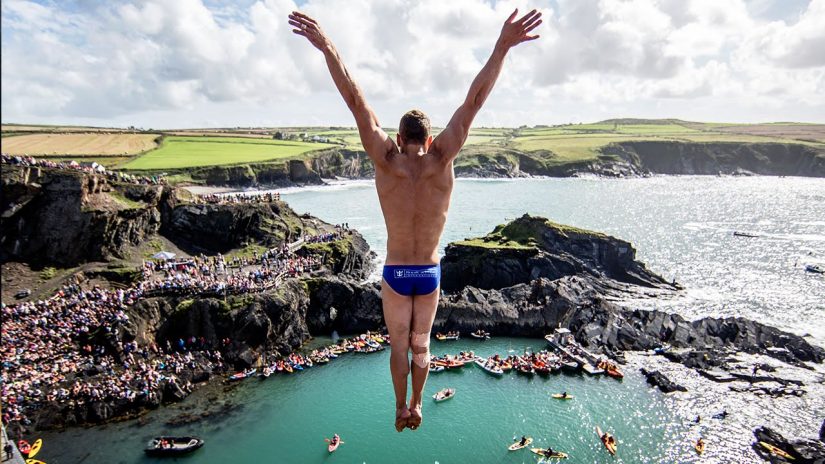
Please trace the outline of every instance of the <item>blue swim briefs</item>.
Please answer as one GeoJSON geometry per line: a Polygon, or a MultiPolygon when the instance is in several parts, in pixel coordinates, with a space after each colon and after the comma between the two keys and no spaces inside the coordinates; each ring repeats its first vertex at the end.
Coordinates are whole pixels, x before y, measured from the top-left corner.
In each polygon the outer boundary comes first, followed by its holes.
{"type": "Polygon", "coordinates": [[[428,265],[385,265],[383,269],[383,278],[392,289],[397,293],[404,296],[425,295],[431,293],[439,287],[441,273],[440,264],[428,265]]]}

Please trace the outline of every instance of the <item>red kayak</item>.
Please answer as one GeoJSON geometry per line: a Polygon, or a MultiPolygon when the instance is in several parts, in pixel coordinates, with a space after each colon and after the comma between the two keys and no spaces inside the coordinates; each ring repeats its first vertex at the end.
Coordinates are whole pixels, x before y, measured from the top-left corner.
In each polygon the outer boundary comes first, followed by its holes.
{"type": "Polygon", "coordinates": [[[26,456],[30,453],[31,449],[31,445],[25,440],[19,440],[18,443],[18,448],[22,455],[26,456]]]}

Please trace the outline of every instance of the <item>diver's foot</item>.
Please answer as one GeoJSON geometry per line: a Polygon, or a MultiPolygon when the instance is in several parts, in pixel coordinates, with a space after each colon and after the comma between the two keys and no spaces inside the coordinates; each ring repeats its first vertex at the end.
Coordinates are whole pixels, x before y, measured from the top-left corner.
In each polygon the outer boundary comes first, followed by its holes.
{"type": "Polygon", "coordinates": [[[420,403],[416,405],[411,405],[410,410],[410,417],[407,423],[407,427],[414,431],[419,428],[423,420],[421,409],[421,405],[420,403]]]}
{"type": "Polygon", "coordinates": [[[397,432],[403,431],[408,425],[411,414],[409,410],[406,406],[402,406],[396,410],[395,428],[397,432]]]}

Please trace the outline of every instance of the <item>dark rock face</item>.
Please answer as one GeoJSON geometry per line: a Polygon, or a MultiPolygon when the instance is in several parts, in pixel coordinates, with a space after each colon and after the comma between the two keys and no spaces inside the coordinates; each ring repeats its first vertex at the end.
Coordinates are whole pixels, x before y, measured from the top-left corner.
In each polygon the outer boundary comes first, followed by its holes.
{"type": "Polygon", "coordinates": [[[306,312],[309,299],[303,285],[295,281],[289,281],[275,291],[241,297],[231,297],[226,301],[213,298],[180,299],[164,298],[152,298],[141,301],[129,310],[129,325],[122,335],[125,341],[136,340],[141,344],[154,342],[161,346],[176,347],[179,339],[185,340],[191,337],[204,340],[204,348],[221,350],[228,361],[240,368],[251,366],[266,351],[275,351],[286,354],[311,337],[306,322],[306,312]]]}
{"type": "Polygon", "coordinates": [[[343,334],[363,332],[367,330],[375,330],[384,325],[381,307],[380,291],[377,285],[365,285],[335,277],[325,277],[307,280],[310,297],[307,319],[310,331],[314,333],[330,333],[335,330],[343,334]]]}
{"type": "Polygon", "coordinates": [[[754,450],[762,457],[773,462],[789,462],[770,453],[763,447],[758,442],[764,442],[777,447],[786,452],[794,458],[792,462],[811,464],[821,464],[825,463],[825,444],[821,441],[810,439],[789,440],[784,438],[781,434],[767,427],[759,427],[753,432],[757,442],[753,445],[754,450]]]}
{"type": "Polygon", "coordinates": [[[675,289],[673,285],[647,270],[643,263],[635,260],[635,248],[628,242],[602,234],[553,224],[544,218],[525,215],[508,224],[497,227],[493,233],[481,239],[481,247],[472,242],[461,242],[448,245],[442,263],[442,288],[447,292],[459,290],[467,285],[485,289],[500,289],[540,278],[557,279],[566,276],[586,274],[619,282],[654,288],[675,289]],[[495,246],[501,242],[510,244],[514,242],[524,246],[495,246]]]}
{"type": "Polygon", "coordinates": [[[40,265],[72,266],[90,260],[105,260],[125,257],[130,246],[138,244],[159,230],[161,217],[156,201],[160,194],[160,187],[144,186],[131,186],[127,189],[110,184],[105,177],[92,174],[57,172],[50,170],[26,168],[3,167],[3,210],[0,240],[3,261],[15,260],[40,265]]]}
{"type": "Polygon", "coordinates": [[[288,280],[275,290],[259,294],[229,298],[225,301],[213,298],[152,298],[141,301],[129,310],[129,320],[120,336],[125,341],[137,340],[141,345],[154,342],[161,346],[176,347],[179,339],[203,338],[204,348],[222,350],[226,360],[239,369],[255,364],[260,356],[267,352],[289,353],[314,335],[330,334],[334,329],[343,334],[356,333],[380,328],[383,324],[380,298],[377,287],[359,285],[357,281],[331,276],[305,280],[288,280]]]}
{"type": "Polygon", "coordinates": [[[687,388],[672,381],[659,371],[658,370],[650,371],[643,368],[639,370],[646,378],[648,383],[653,386],[658,387],[662,392],[667,393],[678,391],[686,392],[687,388]]]}
{"type": "MultiPolygon", "coordinates": [[[[335,231],[333,227],[307,215],[299,216],[284,202],[237,204],[194,204],[192,194],[185,190],[170,187],[115,183],[100,175],[60,170],[4,166],[2,175],[3,187],[0,239],[0,258],[3,262],[12,261],[24,262],[40,266],[73,266],[88,262],[128,258],[131,248],[142,244],[157,234],[164,235],[182,249],[194,254],[224,252],[254,243],[268,247],[295,241],[303,234],[311,235],[335,231]]],[[[364,279],[371,272],[373,255],[364,239],[356,231],[350,231],[345,243],[336,245],[340,256],[333,271],[364,279]]]]}
{"type": "Polygon", "coordinates": [[[227,204],[223,205],[205,204],[188,204],[180,205],[172,209],[163,225],[161,232],[178,246],[195,251],[218,252],[225,252],[244,243],[254,242],[272,246],[283,241],[294,241],[300,234],[300,229],[285,221],[285,216],[296,216],[285,204],[276,202],[267,204],[227,204]]]}
{"type": "Polygon", "coordinates": [[[810,344],[801,337],[742,318],[706,318],[691,322],[678,315],[659,311],[631,310],[615,304],[610,300],[651,297],[666,298],[674,294],[675,288],[634,260],[634,251],[628,243],[606,236],[547,223],[546,219],[524,216],[476,241],[489,246],[450,244],[442,264],[445,291],[436,316],[434,330],[474,331],[481,328],[497,335],[541,337],[560,326],[569,328],[580,342],[588,346],[611,351],[650,350],[666,343],[679,348],[694,348],[693,352],[673,359],[690,367],[708,369],[721,365],[724,361],[712,353],[725,349],[764,354],[798,365],[808,361],[820,363],[825,359],[825,350],[810,344]],[[497,241],[503,243],[504,248],[494,248],[497,241]],[[530,246],[514,247],[513,243],[530,246]]]}
{"type": "Polygon", "coordinates": [[[344,177],[352,179],[365,178],[370,178],[374,177],[374,165],[365,152],[341,149],[315,156],[311,159],[312,169],[324,178],[329,178],[344,177]]]}
{"type": "Polygon", "coordinates": [[[639,142],[622,142],[610,146],[603,151],[620,157],[628,162],[641,173],[714,175],[721,174],[747,174],[804,176],[821,177],[825,176],[825,154],[815,148],[800,144],[768,143],[691,143],[664,141],[641,141],[639,142]]]}

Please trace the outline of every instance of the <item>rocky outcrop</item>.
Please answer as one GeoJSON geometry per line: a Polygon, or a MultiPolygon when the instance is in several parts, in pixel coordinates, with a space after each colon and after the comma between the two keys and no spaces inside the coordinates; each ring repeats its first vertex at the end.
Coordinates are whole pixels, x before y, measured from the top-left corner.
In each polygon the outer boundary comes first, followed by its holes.
{"type": "Polygon", "coordinates": [[[678,288],[646,269],[645,265],[635,259],[635,248],[628,242],[595,232],[559,225],[540,217],[525,215],[507,224],[496,227],[493,232],[482,238],[448,244],[441,264],[443,272],[442,288],[446,291],[455,291],[469,285],[477,288],[490,289],[508,287],[540,278],[557,279],[567,276],[586,274],[604,280],[653,288],[672,290],[678,288]]]}
{"type": "Polygon", "coordinates": [[[309,291],[308,324],[311,332],[316,334],[321,333],[327,334],[336,331],[342,334],[362,332],[368,330],[374,330],[384,325],[379,287],[375,284],[360,284],[356,282],[335,277],[324,277],[305,281],[309,291]]]}
{"type": "Polygon", "coordinates": [[[641,367],[640,371],[646,378],[647,382],[651,385],[658,388],[665,393],[671,393],[677,391],[687,392],[687,388],[672,381],[666,376],[658,370],[649,371],[641,367]]]}
{"type": "MultiPolygon", "coordinates": [[[[132,248],[140,246],[158,234],[163,235],[180,248],[191,253],[220,253],[254,244],[269,247],[298,240],[302,235],[314,235],[337,231],[334,227],[308,215],[298,215],[284,202],[237,204],[199,204],[187,190],[158,185],[142,185],[109,181],[105,176],[77,171],[8,166],[4,165],[3,172],[2,216],[0,220],[0,258],[3,262],[14,261],[40,266],[69,267],[92,261],[107,261],[129,258],[132,248]]],[[[364,279],[372,269],[372,255],[367,244],[357,232],[349,231],[346,240],[324,244],[335,251],[333,271],[364,279]]],[[[293,166],[294,176],[311,176],[306,165],[293,166]]]]}
{"type": "Polygon", "coordinates": [[[704,143],[667,141],[631,141],[612,144],[602,149],[603,153],[617,157],[627,162],[630,166],[631,171],[641,174],[647,173],[680,175],[684,174],[697,175],[740,174],[775,175],[825,177],[825,153],[821,150],[808,145],[789,143],[755,143],[721,142],[704,143]]]}
{"type": "MultiPolygon", "coordinates": [[[[595,175],[607,177],[634,177],[652,174],[695,174],[704,175],[737,174],[787,175],[825,177],[825,154],[821,149],[800,143],[688,142],[648,140],[620,142],[602,147],[596,158],[574,161],[560,158],[548,150],[524,152],[506,146],[496,147],[477,145],[465,146],[455,165],[455,172],[458,177],[473,178],[512,178],[537,176],[556,177],[572,177],[582,175],[595,175]]],[[[283,187],[322,184],[324,179],[336,178],[361,179],[374,177],[374,165],[363,150],[338,147],[310,153],[305,159],[276,162],[213,166],[166,171],[170,173],[186,174],[209,185],[248,188],[258,186],[283,187]]]]}
{"type": "Polygon", "coordinates": [[[297,215],[282,202],[254,204],[181,204],[168,211],[167,217],[162,226],[161,233],[182,248],[196,252],[226,252],[243,244],[258,243],[267,246],[273,246],[279,243],[297,240],[304,228],[297,215]]]}
{"type": "Polygon", "coordinates": [[[354,280],[333,276],[327,276],[304,280],[290,279],[274,290],[263,293],[229,297],[225,300],[213,298],[151,298],[141,301],[129,309],[129,320],[121,329],[118,338],[126,342],[135,340],[141,345],[155,343],[160,346],[176,347],[178,340],[193,337],[203,342],[205,348],[222,351],[226,360],[238,369],[253,365],[266,353],[287,354],[300,346],[314,335],[328,335],[335,331],[346,334],[379,329],[383,324],[378,287],[360,285],[354,280]]]}
{"type": "Polygon", "coordinates": [[[88,261],[122,258],[127,255],[129,247],[141,243],[161,228],[161,216],[157,203],[162,187],[132,185],[127,188],[112,184],[102,175],[40,169],[4,166],[2,175],[3,187],[3,198],[0,240],[3,261],[17,260],[41,266],[50,265],[65,267],[88,261]]]}
{"type": "Polygon", "coordinates": [[[825,463],[825,444],[823,441],[814,439],[803,439],[789,440],[785,438],[778,432],[766,427],[760,427],[753,431],[756,441],[752,446],[758,455],[771,462],[792,462],[808,464],[821,464],[825,463]],[[759,443],[763,442],[776,447],[789,454],[793,460],[787,460],[769,452],[769,451],[759,443]]]}
{"type": "Polygon", "coordinates": [[[678,360],[691,367],[707,369],[714,358],[700,353],[730,350],[764,354],[799,365],[808,362],[821,363],[825,358],[825,350],[810,344],[803,338],[744,318],[706,318],[690,322],[679,315],[656,311],[627,309],[616,302],[633,298],[667,298],[677,293],[677,288],[647,270],[638,262],[629,243],[607,236],[549,223],[546,219],[526,216],[498,228],[488,236],[449,245],[442,263],[445,292],[435,319],[435,330],[469,332],[481,328],[495,335],[541,337],[560,326],[569,328],[580,342],[595,349],[610,352],[628,350],[648,350],[668,344],[674,347],[694,349],[701,361],[689,354],[678,360]]]}

